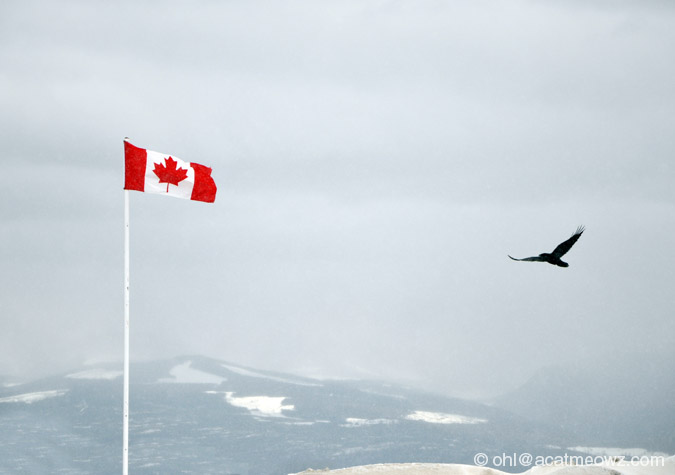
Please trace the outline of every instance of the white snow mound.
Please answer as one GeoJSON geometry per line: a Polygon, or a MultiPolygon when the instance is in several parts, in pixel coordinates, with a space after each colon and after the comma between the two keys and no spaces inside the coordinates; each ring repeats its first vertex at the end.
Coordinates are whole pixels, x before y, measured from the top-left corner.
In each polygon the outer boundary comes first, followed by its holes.
{"type": "Polygon", "coordinates": [[[218,385],[227,380],[227,378],[219,376],[199,370],[191,368],[192,361],[188,361],[174,367],[168,373],[173,377],[169,378],[162,378],[157,381],[161,383],[198,384],[213,384],[218,385]]]}
{"type": "Polygon", "coordinates": [[[668,457],[668,454],[660,452],[654,452],[641,448],[621,448],[599,447],[589,447],[577,446],[575,447],[568,447],[566,450],[584,453],[596,456],[613,456],[636,457],[644,457],[657,456],[668,457]]]}
{"type": "Polygon", "coordinates": [[[399,422],[396,420],[380,418],[382,419],[373,419],[351,418],[346,418],[346,423],[341,425],[343,427],[361,427],[374,425],[385,424],[394,424],[399,422]]]}
{"type": "MultiPolygon", "coordinates": [[[[369,474],[386,475],[513,475],[493,468],[468,465],[455,464],[407,463],[405,464],[380,464],[360,466],[334,470],[307,470],[294,475],[326,474],[345,475],[369,474]]],[[[675,471],[675,457],[663,458],[664,464],[656,463],[648,466],[632,465],[628,462],[618,463],[605,463],[597,465],[554,465],[533,467],[520,475],[672,475],[675,471]]]]}
{"type": "MultiPolygon", "coordinates": [[[[283,411],[295,409],[294,405],[284,405],[283,402],[287,397],[256,396],[234,397],[232,392],[224,392],[226,402],[233,406],[248,409],[253,416],[270,417],[284,417],[283,411]]],[[[206,391],[207,394],[223,394],[218,391],[206,391]]]]}
{"type": "Polygon", "coordinates": [[[305,386],[322,386],[321,384],[293,379],[286,378],[269,375],[257,372],[231,365],[226,364],[222,364],[222,366],[230,371],[240,375],[251,377],[258,378],[266,379],[278,382],[296,385],[305,386]]]}
{"type": "Polygon", "coordinates": [[[44,400],[49,398],[61,396],[67,393],[69,391],[65,389],[61,390],[52,390],[37,392],[27,393],[11,396],[0,398],[0,403],[23,403],[30,404],[44,400]]]}
{"type": "Polygon", "coordinates": [[[226,392],[226,401],[233,406],[242,407],[247,409],[256,415],[271,416],[280,416],[284,410],[293,410],[295,409],[294,405],[283,405],[283,401],[287,398],[285,397],[253,396],[245,397],[234,397],[232,392],[226,392]]]}
{"type": "Polygon", "coordinates": [[[477,418],[454,414],[430,412],[426,411],[415,411],[415,412],[404,417],[409,420],[440,424],[476,424],[489,422],[485,419],[477,418]]]}
{"type": "Polygon", "coordinates": [[[95,369],[92,369],[66,375],[67,378],[75,379],[98,380],[112,380],[122,376],[123,372],[117,370],[95,369]]]}

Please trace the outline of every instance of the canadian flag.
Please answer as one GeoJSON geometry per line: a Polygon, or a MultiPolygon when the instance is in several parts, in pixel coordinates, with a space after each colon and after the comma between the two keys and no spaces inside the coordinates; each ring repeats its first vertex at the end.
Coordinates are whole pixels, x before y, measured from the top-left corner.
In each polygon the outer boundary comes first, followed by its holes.
{"type": "Polygon", "coordinates": [[[196,163],[186,162],[174,156],[148,150],[137,147],[125,139],[125,190],[135,190],[143,192],[162,194],[187,199],[211,203],[215,201],[217,188],[211,176],[211,168],[196,163]]]}

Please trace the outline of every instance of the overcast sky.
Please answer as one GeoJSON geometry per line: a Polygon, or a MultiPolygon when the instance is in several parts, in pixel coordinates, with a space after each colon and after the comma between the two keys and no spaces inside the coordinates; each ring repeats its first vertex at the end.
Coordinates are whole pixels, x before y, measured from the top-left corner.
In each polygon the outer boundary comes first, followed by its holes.
{"type": "Polygon", "coordinates": [[[131,192],[131,361],[197,353],[255,367],[327,377],[363,377],[402,380],[449,394],[493,394],[515,387],[542,366],[636,352],[669,351],[675,339],[675,54],[675,4],[665,1],[342,1],[232,1],[177,2],[3,1],[0,7],[0,114],[1,164],[0,375],[37,375],[72,368],[87,360],[123,358],[123,138],[128,135],[135,145],[210,166],[219,191],[214,205],[131,192]],[[570,268],[510,261],[506,254],[522,257],[550,251],[583,223],[588,230],[566,257],[570,268]]]}

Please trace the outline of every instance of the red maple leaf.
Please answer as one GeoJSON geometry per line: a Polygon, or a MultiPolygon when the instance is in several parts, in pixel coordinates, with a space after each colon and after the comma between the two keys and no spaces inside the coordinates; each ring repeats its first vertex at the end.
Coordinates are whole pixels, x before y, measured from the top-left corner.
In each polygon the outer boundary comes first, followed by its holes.
{"type": "Polygon", "coordinates": [[[177,167],[178,162],[169,156],[168,158],[164,160],[164,164],[158,164],[156,163],[153,171],[159,179],[159,183],[167,183],[167,192],[168,194],[170,184],[176,185],[187,178],[188,174],[187,170],[182,168],[177,167]]]}

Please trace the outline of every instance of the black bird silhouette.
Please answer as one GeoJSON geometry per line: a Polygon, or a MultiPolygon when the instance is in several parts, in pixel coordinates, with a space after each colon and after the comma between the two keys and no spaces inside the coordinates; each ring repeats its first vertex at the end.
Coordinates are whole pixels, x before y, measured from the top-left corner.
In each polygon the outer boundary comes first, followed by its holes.
{"type": "Polygon", "coordinates": [[[574,234],[568,239],[560,244],[550,253],[542,253],[537,256],[529,257],[521,259],[517,259],[509,255],[510,258],[516,261],[526,261],[545,262],[562,267],[569,267],[568,263],[561,260],[561,257],[566,254],[577,241],[581,235],[585,230],[585,226],[579,226],[574,234]]]}

